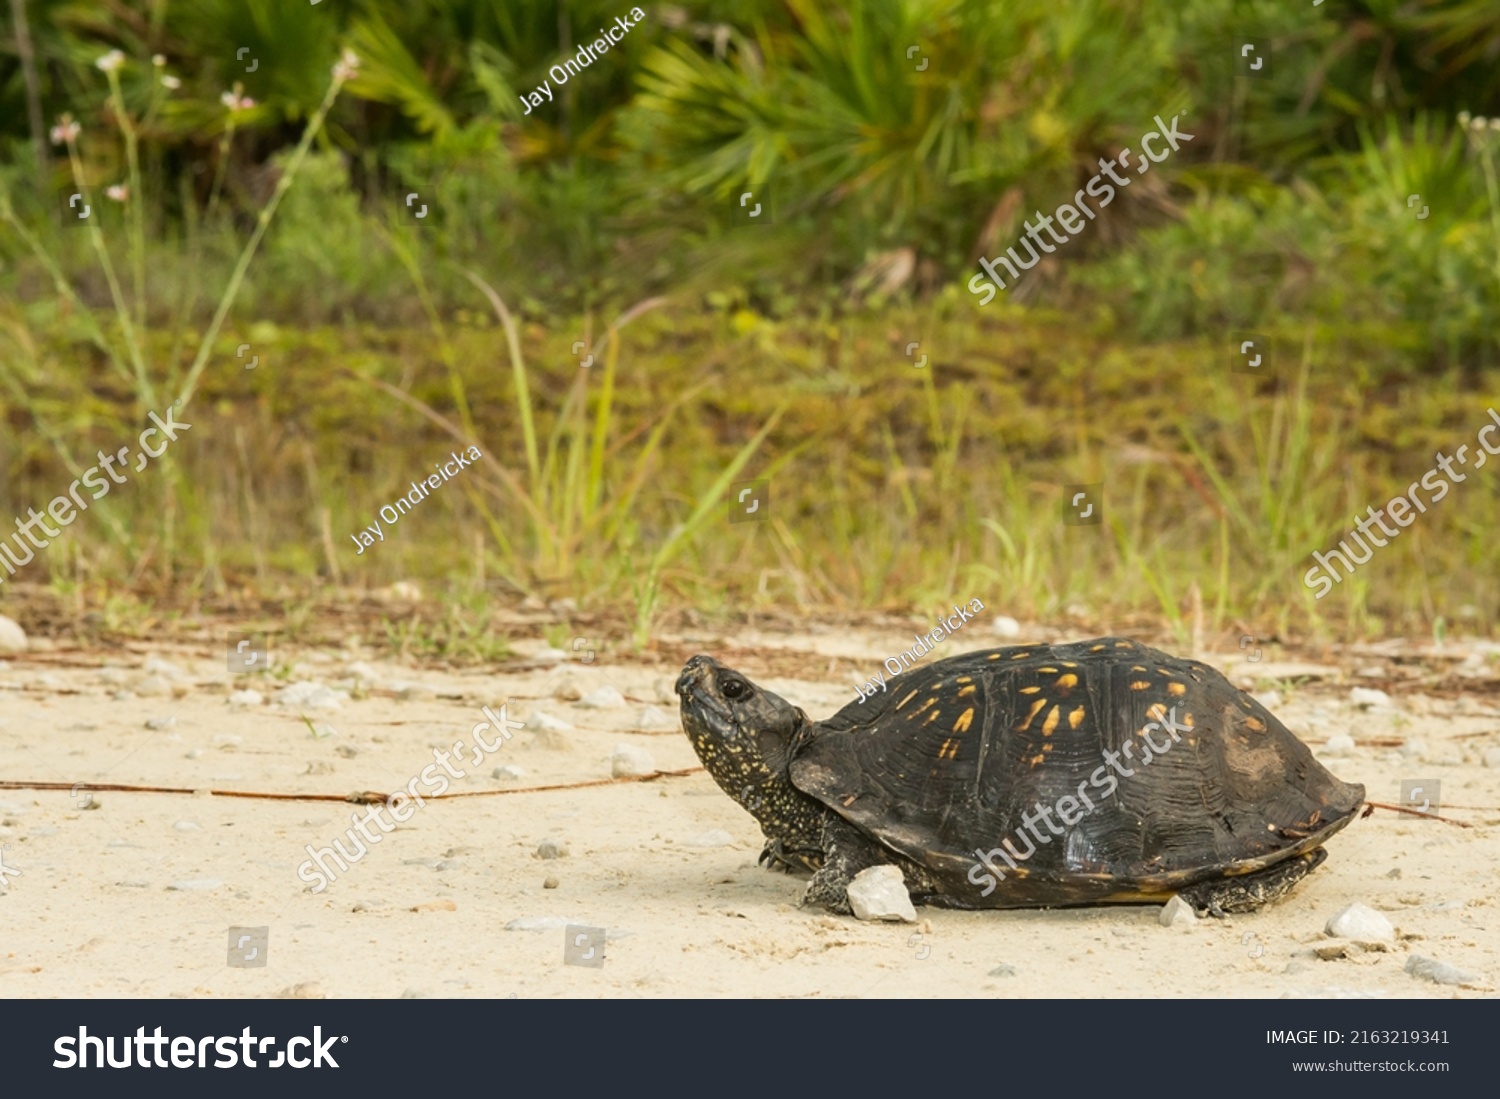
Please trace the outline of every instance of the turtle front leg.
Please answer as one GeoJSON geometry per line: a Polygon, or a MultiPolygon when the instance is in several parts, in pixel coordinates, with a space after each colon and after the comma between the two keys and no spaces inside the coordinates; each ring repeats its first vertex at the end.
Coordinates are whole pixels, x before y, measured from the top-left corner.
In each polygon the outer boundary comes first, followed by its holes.
{"type": "Polygon", "coordinates": [[[893,861],[886,852],[841,818],[830,813],[824,822],[821,846],[823,854],[822,866],[814,874],[800,903],[804,906],[818,905],[838,914],[852,914],[846,890],[857,873],[870,867],[893,861]]]}
{"type": "Polygon", "coordinates": [[[767,841],[757,861],[771,869],[791,873],[817,872],[823,865],[823,849],[789,845],[779,838],[772,838],[767,841]]]}

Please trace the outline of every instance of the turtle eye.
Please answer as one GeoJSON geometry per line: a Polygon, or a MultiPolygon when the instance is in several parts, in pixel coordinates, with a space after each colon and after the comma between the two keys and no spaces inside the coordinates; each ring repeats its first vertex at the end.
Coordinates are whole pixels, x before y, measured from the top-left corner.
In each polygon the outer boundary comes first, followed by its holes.
{"type": "Polygon", "coordinates": [[[745,696],[749,691],[748,685],[743,681],[736,679],[726,679],[720,685],[721,691],[725,698],[732,700],[736,700],[745,696]]]}

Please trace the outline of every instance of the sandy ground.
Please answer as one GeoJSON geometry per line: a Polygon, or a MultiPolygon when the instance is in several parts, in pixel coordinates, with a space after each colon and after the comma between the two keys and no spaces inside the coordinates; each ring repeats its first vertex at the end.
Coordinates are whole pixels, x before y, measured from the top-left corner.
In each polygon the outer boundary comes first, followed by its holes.
{"type": "MultiPolygon", "coordinates": [[[[33,651],[0,664],[0,779],[59,783],[112,783],[192,788],[192,794],[1,789],[0,997],[487,997],[790,996],[795,997],[1488,996],[1500,974],[1500,687],[1493,653],[1451,642],[1429,661],[1397,646],[1346,657],[1343,666],[1249,663],[1244,653],[1199,656],[1280,695],[1273,707],[1342,779],[1365,783],[1372,800],[1397,803],[1401,779],[1440,780],[1442,814],[1471,828],[1379,810],[1331,841],[1329,861],[1281,903],[1258,914],[1161,927],[1157,907],[963,913],[922,907],[916,924],[871,924],[797,908],[803,882],[758,867],[759,827],[703,774],[429,802],[320,894],[297,875],[307,844],[324,848],[350,825],[351,803],[215,797],[207,789],[334,795],[404,787],[433,760],[432,750],[468,739],[482,704],[511,700],[508,714],[529,724],[453,786],[456,793],[608,780],[616,744],[644,747],[664,771],[697,766],[667,689],[678,668],[596,660],[478,672],[405,668],[346,651],[276,652],[291,678],[229,676],[221,650],[170,646],[126,652],[33,651]],[[1313,954],[1329,918],[1354,901],[1384,912],[1398,932],[1394,946],[1324,961],[1313,954]],[[252,686],[270,697],[290,681],[312,681],[354,695],[333,709],[229,705],[230,691],[252,686]],[[565,922],[607,928],[603,967],[564,964],[565,922]],[[269,928],[264,967],[229,966],[230,927],[269,928]],[[1403,970],[1414,953],[1468,971],[1467,987],[1432,983],[1403,970]],[[618,708],[588,709],[554,695],[570,681],[586,694],[612,684],[627,698],[618,708]],[[1361,710],[1350,701],[1351,686],[1386,686],[1393,705],[1361,710]],[[540,710],[572,728],[534,735],[540,710]],[[550,839],[568,850],[555,860],[536,853],[550,839]],[[497,767],[520,767],[521,777],[493,778],[497,767]]],[[[730,639],[679,637],[677,650],[748,653],[740,669],[820,718],[834,712],[904,639],[898,629],[872,628],[797,634],[744,631],[730,639]]],[[[936,658],[999,643],[978,625],[937,649],[936,658]]],[[[1056,631],[1026,630],[1023,640],[1063,640],[1056,631]]]]}

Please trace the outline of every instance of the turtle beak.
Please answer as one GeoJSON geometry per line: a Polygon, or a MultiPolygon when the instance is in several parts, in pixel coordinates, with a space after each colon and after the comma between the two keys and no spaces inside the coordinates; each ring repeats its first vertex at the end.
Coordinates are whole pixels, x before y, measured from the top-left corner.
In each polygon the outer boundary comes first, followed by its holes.
{"type": "Polygon", "coordinates": [[[690,696],[701,683],[710,678],[717,667],[717,662],[707,655],[700,654],[692,657],[687,661],[675,685],[676,693],[685,700],[690,696]]]}

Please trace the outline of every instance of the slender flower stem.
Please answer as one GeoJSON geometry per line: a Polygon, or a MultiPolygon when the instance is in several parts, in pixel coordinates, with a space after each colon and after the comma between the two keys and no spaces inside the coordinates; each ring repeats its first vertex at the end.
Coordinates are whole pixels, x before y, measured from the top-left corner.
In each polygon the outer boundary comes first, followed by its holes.
{"type": "Polygon", "coordinates": [[[256,226],[238,260],[213,318],[200,343],[198,351],[186,377],[178,404],[185,409],[190,402],[200,377],[213,350],[216,338],[235,299],[249,265],[284,195],[291,185],[309,149],[347,77],[343,78],[336,74],[322,102],[310,119],[302,137],[279,180],[271,198],[259,215],[256,226]]]}

